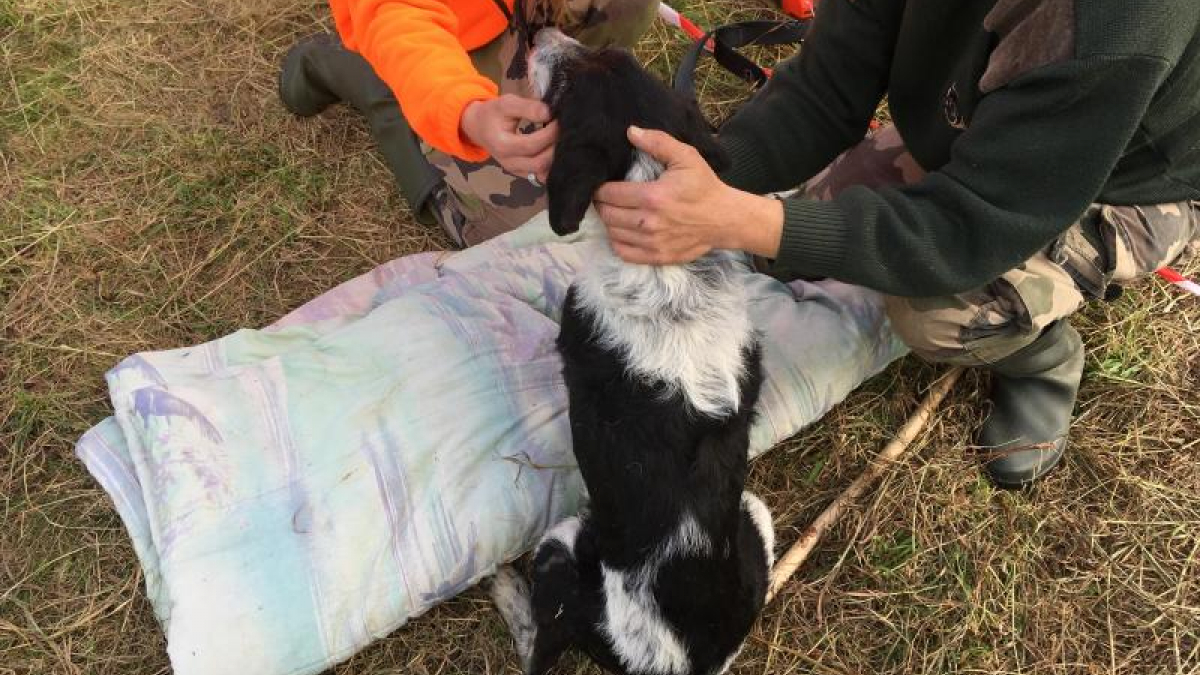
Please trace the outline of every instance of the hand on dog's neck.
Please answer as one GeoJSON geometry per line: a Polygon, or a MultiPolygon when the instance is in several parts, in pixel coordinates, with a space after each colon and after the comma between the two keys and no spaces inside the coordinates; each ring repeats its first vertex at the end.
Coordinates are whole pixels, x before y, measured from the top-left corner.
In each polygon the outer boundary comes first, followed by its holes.
{"type": "MultiPolygon", "coordinates": [[[[730,253],[715,251],[687,264],[659,266],[632,264],[619,259],[605,238],[576,281],[579,298],[597,321],[601,338],[627,352],[630,369],[648,379],[661,381],[684,392],[688,401],[701,413],[719,417],[737,410],[743,349],[752,341],[752,331],[746,311],[743,287],[735,273],[730,253]],[[689,357],[687,353],[704,354],[704,358],[689,357]]],[[[638,149],[625,179],[632,182],[651,182],[664,172],[664,165],[638,149]]]]}
{"type": "Polygon", "coordinates": [[[648,154],[641,150],[634,150],[634,160],[624,179],[629,182],[651,182],[658,179],[664,172],[665,168],[663,164],[648,154]]]}

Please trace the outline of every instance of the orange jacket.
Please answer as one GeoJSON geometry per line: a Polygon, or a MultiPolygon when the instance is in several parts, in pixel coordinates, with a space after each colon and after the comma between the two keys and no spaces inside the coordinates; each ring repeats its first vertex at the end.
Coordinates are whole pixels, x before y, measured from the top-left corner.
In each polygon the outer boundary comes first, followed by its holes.
{"type": "MultiPolygon", "coordinates": [[[[507,20],[493,0],[329,0],[337,30],[346,47],[361,54],[393,91],[407,120],[414,131],[434,148],[469,161],[482,161],[488,154],[461,134],[459,125],[463,110],[470,102],[491,99],[498,95],[498,86],[477,72],[467,53],[488,43],[504,30],[507,20]]],[[[514,0],[503,0],[510,9],[514,0]]]]}

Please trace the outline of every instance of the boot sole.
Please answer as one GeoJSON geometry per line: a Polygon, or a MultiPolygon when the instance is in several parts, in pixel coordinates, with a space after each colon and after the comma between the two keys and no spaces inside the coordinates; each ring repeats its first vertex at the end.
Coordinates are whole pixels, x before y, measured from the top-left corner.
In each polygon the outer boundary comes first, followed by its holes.
{"type": "Polygon", "coordinates": [[[983,467],[984,472],[992,483],[997,487],[1007,490],[1019,490],[1027,488],[1048,474],[1059,465],[1065,453],[1065,446],[1051,461],[1043,465],[1036,473],[1026,476],[1005,476],[994,473],[986,463],[983,467]]]}

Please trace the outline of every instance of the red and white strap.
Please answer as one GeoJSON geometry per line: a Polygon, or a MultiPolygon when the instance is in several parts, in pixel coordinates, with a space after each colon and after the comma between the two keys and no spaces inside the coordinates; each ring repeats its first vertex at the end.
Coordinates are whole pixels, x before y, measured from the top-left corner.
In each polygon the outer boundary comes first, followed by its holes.
{"type": "Polygon", "coordinates": [[[698,39],[704,35],[705,31],[674,9],[665,3],[659,3],[658,10],[658,14],[660,18],[667,23],[681,29],[686,33],[694,40],[698,39]]]}
{"type": "Polygon", "coordinates": [[[1171,268],[1162,268],[1156,271],[1157,275],[1173,285],[1183,290],[1196,296],[1200,296],[1200,283],[1188,279],[1171,268]]]}

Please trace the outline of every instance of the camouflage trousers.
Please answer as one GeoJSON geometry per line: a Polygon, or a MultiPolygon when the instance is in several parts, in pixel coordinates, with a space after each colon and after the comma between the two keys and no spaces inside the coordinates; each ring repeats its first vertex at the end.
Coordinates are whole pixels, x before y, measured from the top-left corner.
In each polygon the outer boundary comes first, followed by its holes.
{"type": "MultiPolygon", "coordinates": [[[[509,174],[491,159],[481,163],[468,162],[436,150],[422,142],[426,158],[443,177],[444,184],[432,197],[435,215],[452,239],[461,245],[470,246],[515,228],[528,220],[546,207],[544,188],[529,181],[526,177],[509,174]]],[[[566,25],[559,26],[563,31],[590,46],[611,45],[630,47],[640,38],[656,15],[657,0],[566,0],[566,25]]],[[[511,26],[507,31],[488,44],[471,53],[472,62],[480,73],[498,83],[501,94],[510,93],[528,97],[532,95],[524,65],[525,54],[521,38],[511,26]]],[[[537,3],[521,3],[531,7],[537,3]]]]}
{"type": "MultiPolygon", "coordinates": [[[[913,351],[927,360],[972,366],[992,364],[1031,343],[1047,326],[1074,313],[1087,301],[1109,297],[1121,284],[1146,275],[1176,259],[1199,233],[1200,201],[1135,206],[1091,205],[1069,229],[1024,263],[982,287],[961,294],[929,298],[887,297],[885,306],[894,329],[913,351]]],[[[895,127],[885,127],[841,156],[804,186],[808,197],[828,200],[850,185],[880,186],[913,183],[925,174],[907,151],[895,127]]]]}

